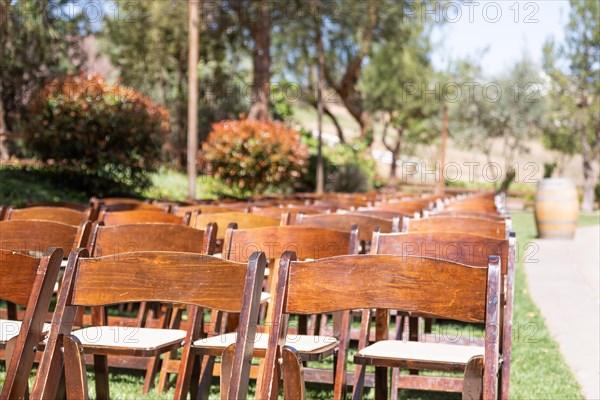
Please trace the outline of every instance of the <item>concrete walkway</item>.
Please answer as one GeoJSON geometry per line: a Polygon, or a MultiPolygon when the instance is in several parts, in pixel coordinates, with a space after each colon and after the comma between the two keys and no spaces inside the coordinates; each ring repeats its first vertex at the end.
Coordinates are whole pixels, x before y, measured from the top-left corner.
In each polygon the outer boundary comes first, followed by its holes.
{"type": "Polygon", "coordinates": [[[528,280],[529,290],[535,303],[539,307],[551,333],[558,342],[562,353],[578,380],[587,399],[600,399],[600,244],[600,225],[577,229],[575,240],[535,240],[540,250],[534,255],[531,247],[528,252],[530,260],[526,259],[525,268],[528,280]]]}

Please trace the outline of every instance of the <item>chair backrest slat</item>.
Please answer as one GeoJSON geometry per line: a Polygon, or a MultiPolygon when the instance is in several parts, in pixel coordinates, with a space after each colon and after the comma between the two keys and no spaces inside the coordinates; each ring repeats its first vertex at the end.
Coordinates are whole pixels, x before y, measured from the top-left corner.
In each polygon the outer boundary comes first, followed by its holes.
{"type": "Polygon", "coordinates": [[[120,254],[118,258],[113,256],[79,259],[77,278],[73,289],[72,305],[87,306],[101,306],[119,303],[142,301],[153,301],[171,303],[189,304],[231,312],[240,313],[242,306],[242,299],[240,295],[244,290],[247,268],[246,263],[236,263],[209,256],[191,253],[171,252],[136,252],[120,254]]]}
{"type": "Polygon", "coordinates": [[[157,223],[147,223],[145,224],[137,224],[106,226],[94,224],[90,249],[90,254],[95,257],[138,251],[175,251],[205,254],[204,231],[181,225],[157,223]]]}
{"type": "Polygon", "coordinates": [[[289,267],[288,284],[284,312],[297,314],[322,313],[353,309],[366,309],[370,308],[391,309],[416,312],[466,322],[481,323],[485,322],[486,293],[488,272],[486,268],[478,268],[452,262],[420,257],[411,257],[384,255],[366,255],[364,256],[342,256],[306,262],[292,261],[289,267]]]}
{"type": "Polygon", "coordinates": [[[22,306],[27,304],[33,284],[36,278],[36,272],[41,259],[34,257],[6,250],[0,250],[0,277],[1,281],[0,288],[0,299],[6,300],[22,306]]]}
{"type": "Polygon", "coordinates": [[[277,226],[281,225],[281,219],[262,216],[248,213],[236,212],[224,212],[226,213],[203,214],[199,214],[192,218],[193,226],[198,228],[205,227],[208,223],[215,222],[220,229],[217,232],[217,239],[224,239],[227,226],[232,223],[236,223],[239,229],[247,229],[277,226]]]}
{"type": "Polygon", "coordinates": [[[6,218],[8,220],[40,220],[58,222],[70,225],[78,226],[83,221],[89,220],[91,210],[84,211],[80,211],[72,209],[59,207],[47,207],[40,206],[36,207],[31,207],[20,209],[9,209],[6,218]]]}
{"type": "Polygon", "coordinates": [[[82,222],[78,227],[57,222],[34,220],[6,220],[0,222],[0,248],[4,250],[10,250],[20,252],[30,252],[42,254],[50,247],[60,247],[66,253],[76,248],[86,246],[91,226],[89,221],[82,222]]]}
{"type": "Polygon", "coordinates": [[[381,233],[376,232],[373,236],[371,248],[371,254],[388,254],[408,256],[437,258],[472,266],[487,266],[489,256],[501,256],[501,269],[503,274],[507,274],[507,269],[509,246],[509,241],[507,240],[466,233],[445,232],[381,233]]]}
{"type": "Polygon", "coordinates": [[[187,224],[189,218],[178,216],[161,211],[143,210],[132,210],[129,211],[102,212],[99,217],[99,221],[103,221],[105,225],[118,225],[140,223],[162,223],[183,224],[187,224]]]}
{"type": "Polygon", "coordinates": [[[358,232],[345,232],[317,227],[289,226],[278,226],[243,230],[228,228],[223,249],[223,258],[233,261],[245,262],[254,251],[263,251],[268,259],[278,258],[284,251],[295,251],[299,259],[315,259],[355,253],[358,249],[358,232]]]}
{"type": "Polygon", "coordinates": [[[482,219],[466,217],[441,217],[437,218],[428,218],[408,220],[406,232],[443,232],[470,233],[502,239],[507,238],[506,223],[503,221],[492,221],[488,219],[482,219]]]}
{"type": "Polygon", "coordinates": [[[394,220],[373,217],[359,214],[349,213],[347,214],[325,214],[309,215],[299,214],[296,220],[296,225],[322,227],[342,231],[350,231],[353,225],[359,225],[359,240],[369,242],[371,241],[373,231],[377,228],[382,232],[389,233],[399,231],[399,217],[394,220]]]}

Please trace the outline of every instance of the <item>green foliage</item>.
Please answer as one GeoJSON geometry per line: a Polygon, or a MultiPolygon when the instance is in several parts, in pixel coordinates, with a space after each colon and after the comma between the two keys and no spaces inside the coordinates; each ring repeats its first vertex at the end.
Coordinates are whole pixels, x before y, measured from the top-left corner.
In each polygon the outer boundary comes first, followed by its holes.
{"type": "Polygon", "coordinates": [[[558,151],[566,155],[581,154],[583,162],[584,193],[582,209],[589,211],[593,209],[594,189],[598,178],[591,165],[599,160],[600,146],[600,4],[596,1],[570,0],[571,10],[565,34],[565,45],[559,47],[550,39],[544,47],[544,69],[550,80],[550,121],[544,133],[544,143],[547,148],[558,151]]]}
{"type": "Polygon", "coordinates": [[[68,201],[83,204],[87,203],[90,197],[95,195],[136,197],[140,195],[127,185],[115,183],[112,179],[104,179],[94,175],[90,175],[75,169],[67,169],[56,166],[15,165],[13,166],[8,165],[0,167],[0,204],[16,206],[20,207],[30,202],[47,202],[68,201]],[[105,188],[104,192],[95,192],[96,188],[105,188]]]}
{"type": "MultiPolygon", "coordinates": [[[[172,129],[167,150],[175,165],[185,166],[187,119],[188,35],[188,3],[180,1],[139,1],[134,3],[114,2],[114,13],[107,13],[101,35],[103,52],[109,56],[112,64],[119,68],[120,79],[127,85],[134,87],[168,109],[172,117],[172,129]]],[[[241,70],[239,56],[245,50],[241,45],[240,30],[236,27],[234,15],[225,9],[227,2],[214,2],[202,6],[200,54],[200,60],[205,60],[198,65],[199,79],[199,98],[198,117],[199,135],[201,139],[206,137],[213,122],[237,117],[247,106],[242,94],[247,71],[241,70]]]]}
{"type": "Polygon", "coordinates": [[[75,69],[86,60],[80,45],[81,36],[85,31],[81,14],[69,15],[65,12],[62,19],[52,16],[56,10],[73,10],[70,0],[13,0],[0,2],[0,97],[5,115],[0,114],[0,118],[5,118],[8,130],[16,131],[20,128],[19,123],[31,93],[41,88],[46,82],[75,69]]]}
{"type": "Polygon", "coordinates": [[[526,57],[514,65],[506,74],[485,81],[480,67],[473,62],[463,61],[458,64],[452,74],[456,77],[456,82],[461,89],[461,93],[447,96],[451,98],[458,98],[456,102],[450,103],[449,112],[450,130],[453,138],[464,147],[482,152],[490,160],[492,152],[500,154],[505,161],[504,169],[505,179],[502,184],[505,188],[510,182],[510,168],[517,154],[530,152],[526,141],[539,137],[547,123],[547,106],[544,91],[544,84],[539,69],[526,57]]]}
{"type": "Polygon", "coordinates": [[[33,97],[28,110],[30,116],[24,131],[26,144],[31,151],[43,161],[57,164],[65,169],[98,179],[97,184],[91,179],[89,190],[99,196],[112,189],[103,185],[107,181],[113,181],[117,184],[130,186],[135,189],[141,189],[149,185],[148,173],[154,169],[159,161],[161,145],[169,129],[168,114],[166,110],[153,104],[151,100],[126,87],[108,85],[98,76],[92,75],[88,76],[80,75],[53,81],[33,97]]]}
{"type": "MultiPolygon", "coordinates": [[[[332,146],[323,145],[323,161],[325,181],[324,189],[329,192],[345,192],[349,193],[366,192],[383,185],[383,182],[376,180],[375,172],[376,168],[373,160],[364,156],[367,146],[364,140],[357,139],[351,143],[332,146]]],[[[308,130],[301,130],[303,142],[308,146],[310,156],[308,168],[302,179],[302,191],[314,191],[316,187],[317,150],[318,140],[312,136],[308,130]]]]}
{"type": "Polygon", "coordinates": [[[401,153],[413,154],[416,146],[429,144],[437,135],[438,130],[433,128],[432,119],[440,110],[440,104],[436,104],[434,96],[424,96],[424,91],[432,85],[433,77],[433,68],[429,60],[431,47],[429,37],[430,32],[426,25],[414,23],[407,28],[407,38],[403,41],[390,41],[374,47],[374,52],[361,77],[360,86],[365,98],[366,109],[373,115],[381,115],[384,126],[382,134],[382,143],[392,154],[392,163],[390,173],[392,179],[396,178],[396,161],[401,153]],[[396,138],[390,140],[388,133],[390,125],[396,138]]]}
{"type": "Polygon", "coordinates": [[[205,172],[215,178],[223,184],[222,194],[239,197],[279,190],[283,191],[292,189],[294,181],[298,180],[305,168],[306,160],[308,155],[306,147],[301,142],[299,133],[279,122],[267,122],[246,120],[218,122],[212,125],[212,130],[202,148],[202,161],[205,172]]]}

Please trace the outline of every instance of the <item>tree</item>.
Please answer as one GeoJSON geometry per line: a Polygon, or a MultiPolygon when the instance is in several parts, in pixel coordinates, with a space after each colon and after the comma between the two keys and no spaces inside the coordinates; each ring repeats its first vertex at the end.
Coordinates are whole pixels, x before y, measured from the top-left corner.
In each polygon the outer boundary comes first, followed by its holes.
{"type": "MultiPolygon", "coordinates": [[[[504,178],[499,187],[507,189],[516,172],[512,169],[516,155],[528,152],[527,140],[538,137],[546,124],[546,103],[543,94],[544,83],[541,77],[541,71],[525,56],[508,73],[492,79],[488,82],[483,81],[480,67],[467,61],[460,62],[455,73],[460,79],[461,94],[456,96],[461,100],[451,105],[451,130],[455,136],[465,147],[481,151],[490,163],[493,151],[499,152],[504,161],[503,172],[504,178]]],[[[500,182],[500,177],[493,177],[495,183],[500,182]]]]}
{"type": "MultiPolygon", "coordinates": [[[[321,3],[318,9],[310,9],[311,2],[306,0],[295,0],[294,4],[296,9],[287,13],[296,16],[273,33],[275,37],[277,58],[285,61],[286,72],[295,75],[298,81],[310,85],[315,82],[314,75],[316,37],[313,17],[316,13],[325,52],[324,73],[326,86],[342,103],[360,127],[361,137],[371,142],[372,118],[365,106],[364,95],[359,83],[363,69],[369,62],[374,49],[387,42],[404,42],[410,32],[410,25],[422,23],[419,17],[407,16],[407,8],[416,13],[423,4],[409,1],[383,0],[352,0],[321,3]]],[[[339,125],[326,106],[323,111],[331,117],[338,128],[338,135],[343,138],[339,125]]],[[[315,97],[309,95],[309,104],[316,105],[315,97]]]]}
{"type": "MultiPolygon", "coordinates": [[[[103,40],[102,49],[119,71],[120,78],[124,84],[134,87],[169,109],[172,120],[171,153],[176,155],[178,166],[184,168],[186,160],[188,45],[187,2],[179,1],[170,2],[158,1],[136,2],[133,10],[130,3],[115,3],[116,9],[106,15],[100,35],[103,40]]],[[[202,4],[200,34],[200,61],[199,70],[200,84],[199,121],[200,137],[207,136],[212,122],[237,116],[242,109],[242,97],[238,94],[230,95],[231,91],[243,78],[236,59],[241,41],[241,34],[236,22],[236,18],[225,2],[212,2],[208,4],[202,4]]]]}
{"type": "Polygon", "coordinates": [[[545,133],[545,144],[550,148],[569,154],[576,152],[581,154],[584,188],[584,193],[581,207],[583,211],[591,211],[593,207],[595,187],[598,181],[595,175],[593,164],[598,161],[600,148],[600,5],[596,2],[589,2],[581,0],[570,0],[571,9],[569,21],[566,30],[566,44],[558,48],[550,39],[544,48],[545,60],[545,70],[551,79],[551,90],[552,108],[551,123],[545,133]],[[567,64],[566,72],[560,66],[562,61],[567,64]]]}
{"type": "MultiPolygon", "coordinates": [[[[48,82],[70,71],[78,70],[85,61],[84,53],[81,47],[81,38],[87,31],[82,14],[70,14],[69,0],[0,0],[0,133],[19,130],[28,103],[32,95],[48,82]]],[[[4,160],[9,154],[4,135],[0,136],[0,152],[4,160]]]]}
{"type": "Polygon", "coordinates": [[[368,65],[364,68],[359,88],[365,95],[366,110],[371,114],[380,114],[385,125],[382,134],[382,142],[392,156],[390,171],[390,181],[396,180],[397,160],[406,145],[424,144],[430,141],[435,133],[430,120],[438,110],[433,97],[424,95],[423,90],[431,86],[433,79],[433,69],[429,60],[430,52],[429,33],[424,25],[413,24],[410,37],[404,41],[390,41],[376,47],[368,65]],[[389,137],[390,127],[396,134],[394,140],[389,137]]]}
{"type": "Polygon", "coordinates": [[[252,53],[253,61],[253,75],[251,103],[248,115],[248,119],[259,120],[265,120],[270,119],[269,110],[271,67],[271,57],[270,53],[271,37],[271,19],[273,14],[270,11],[272,3],[266,0],[252,0],[252,4],[256,9],[256,13],[255,17],[247,21],[253,41],[253,49],[252,53]]]}

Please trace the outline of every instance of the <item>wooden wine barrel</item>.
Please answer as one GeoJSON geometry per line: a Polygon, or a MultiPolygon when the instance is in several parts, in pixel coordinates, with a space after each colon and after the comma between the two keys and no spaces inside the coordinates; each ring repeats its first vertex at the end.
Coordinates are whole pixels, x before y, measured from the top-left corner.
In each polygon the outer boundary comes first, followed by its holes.
{"type": "Polygon", "coordinates": [[[569,179],[551,179],[542,179],[538,185],[535,202],[535,214],[538,233],[540,238],[573,238],[574,236],[579,212],[579,206],[578,195],[574,181],[569,179]]]}

